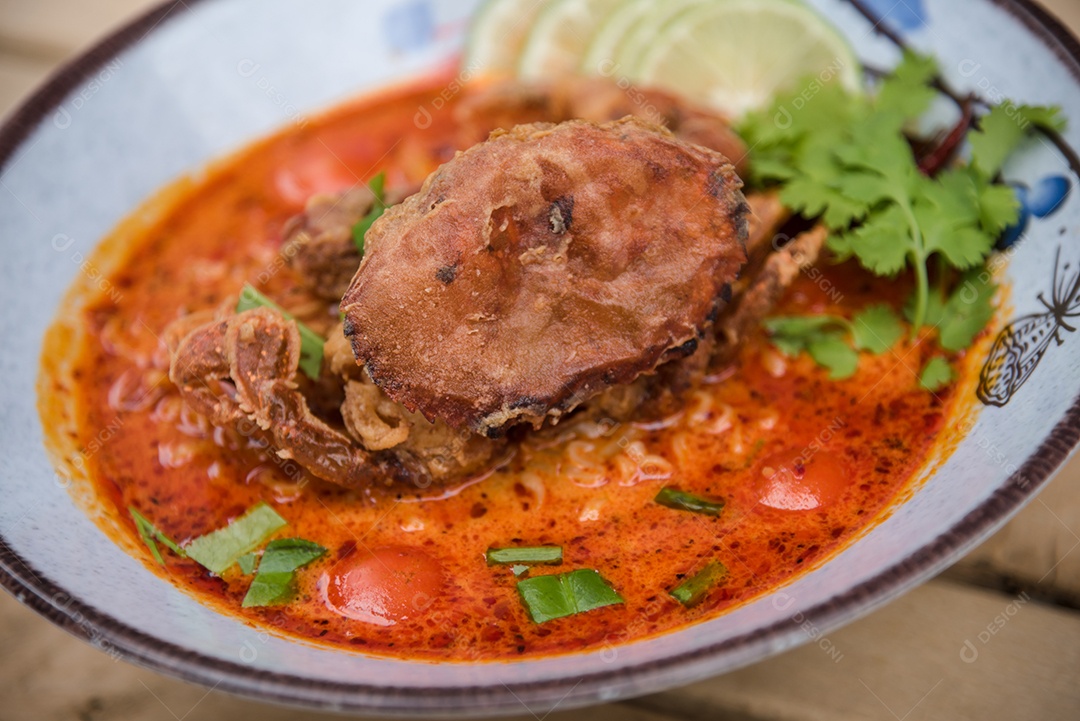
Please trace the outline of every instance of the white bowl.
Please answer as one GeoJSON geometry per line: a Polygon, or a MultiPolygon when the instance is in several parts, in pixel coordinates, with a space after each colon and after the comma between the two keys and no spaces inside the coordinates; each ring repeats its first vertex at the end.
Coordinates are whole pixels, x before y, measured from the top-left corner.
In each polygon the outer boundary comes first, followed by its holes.
{"type": "MultiPolygon", "coordinates": [[[[823,566],[727,615],[648,640],[557,658],[478,664],[411,663],[320,647],[256,629],[214,611],[155,575],[109,540],[54,472],[44,451],[34,396],[41,338],[61,299],[96,243],[155,190],[173,179],[294,119],[354,95],[444,66],[458,53],[474,0],[318,0],[301,4],[284,0],[187,1],[157,8],[68,65],[9,119],[0,134],[0,225],[3,229],[0,436],[0,581],[19,599],[58,624],[110,653],[174,676],[265,700],[341,710],[476,715],[574,706],[651,692],[729,670],[808,641],[804,620],[823,633],[868,612],[941,570],[1007,520],[1044,484],[1071,452],[1080,434],[1080,339],[1071,337],[1067,318],[1048,316],[1037,294],[1051,295],[1055,253],[1061,248],[1060,276],[1074,276],[1080,256],[1077,202],[1071,196],[1050,217],[1034,220],[1002,272],[1012,291],[1013,317],[1041,313],[1061,337],[1017,350],[1011,361],[1040,360],[1006,406],[981,409],[953,456],[932,461],[923,484],[888,517],[823,566]]],[[[911,0],[884,26],[900,30],[911,43],[938,56],[946,77],[958,88],[1035,103],[1057,103],[1080,128],[1080,46],[1059,26],[1026,0],[955,0],[924,3],[911,0]]],[[[897,48],[846,1],[820,0],[814,3],[842,28],[866,62],[880,67],[896,62],[897,48]]],[[[1050,175],[1076,182],[1076,154],[1036,142],[1007,175],[1036,187],[1050,175]]],[[[1069,130],[1064,140],[1076,146],[1080,132],[1069,130]]]]}

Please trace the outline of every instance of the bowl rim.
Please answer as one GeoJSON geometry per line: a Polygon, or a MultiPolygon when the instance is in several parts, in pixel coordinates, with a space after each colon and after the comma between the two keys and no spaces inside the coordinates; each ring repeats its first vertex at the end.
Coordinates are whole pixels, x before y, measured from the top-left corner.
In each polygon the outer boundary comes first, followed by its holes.
{"type": "MultiPolygon", "coordinates": [[[[27,563],[0,533],[0,585],[16,599],[71,634],[96,646],[115,649],[125,660],[172,677],[257,700],[304,708],[397,715],[491,715],[527,709],[564,709],[653,692],[728,671],[798,642],[800,630],[788,619],[692,652],[579,677],[505,685],[410,688],[323,681],[255,669],[238,662],[225,661],[155,638],[78,599],[27,563]],[[614,696],[605,686],[618,679],[625,683],[614,696]],[[741,648],[741,660],[726,652],[741,648]],[[552,706],[551,701],[563,693],[562,700],[552,706]]],[[[1078,397],[1044,441],[998,489],[975,509],[935,539],[869,579],[804,612],[825,633],[885,604],[938,572],[999,528],[1043,487],[1070,456],[1080,441],[1080,401],[1078,397]]],[[[176,11],[189,12],[200,0],[165,0],[143,12],[61,66],[0,124],[0,175],[31,133],[77,86],[120,53],[144,40],[176,11]]],[[[1080,41],[1035,0],[988,0],[1008,12],[1053,51],[1080,81],[1080,41]]],[[[847,0],[865,14],[861,2],[847,0]]],[[[889,30],[878,26],[875,31],[888,36],[889,30]]]]}

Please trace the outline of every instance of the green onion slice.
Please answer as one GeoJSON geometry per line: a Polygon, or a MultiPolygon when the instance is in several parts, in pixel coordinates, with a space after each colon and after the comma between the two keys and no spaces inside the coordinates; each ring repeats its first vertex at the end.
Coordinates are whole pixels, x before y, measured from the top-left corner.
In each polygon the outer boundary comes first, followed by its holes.
{"type": "Polygon", "coordinates": [[[580,569],[568,573],[537,576],[518,581],[517,588],[522,601],[533,621],[538,624],[555,619],[586,612],[606,606],[623,603],[623,599],[596,570],[580,569]]]}
{"type": "MultiPolygon", "coordinates": [[[[212,572],[220,576],[243,556],[255,550],[274,533],[286,526],[287,522],[268,505],[261,502],[247,512],[224,527],[191,541],[184,549],[187,555],[212,572]]],[[[259,570],[266,564],[265,555],[259,570]]]]}
{"type": "Polygon", "coordinates": [[[374,196],[374,204],[366,216],[353,226],[353,241],[359,253],[363,256],[365,249],[366,234],[371,227],[382,215],[388,208],[385,201],[385,172],[381,172],[369,182],[368,186],[374,196]]]}
{"type": "Polygon", "coordinates": [[[291,600],[295,592],[294,578],[296,570],[312,562],[326,553],[327,549],[313,542],[297,538],[274,540],[267,545],[257,572],[242,603],[243,607],[260,607],[283,604],[291,600]]]}
{"type": "Polygon", "coordinates": [[[722,580],[727,574],[727,568],[721,563],[714,561],[709,563],[691,578],[687,579],[669,593],[673,597],[686,607],[693,607],[703,600],[709,590],[722,580]]]}
{"type": "Polygon", "coordinates": [[[669,508],[697,513],[714,517],[719,516],[724,507],[724,501],[708,499],[669,487],[664,487],[655,498],[655,502],[669,508]]]}
{"type": "Polygon", "coordinates": [[[541,564],[556,565],[563,563],[563,552],[560,546],[541,546],[534,547],[489,548],[486,553],[487,565],[541,564]]]}
{"type": "Polygon", "coordinates": [[[260,307],[265,307],[278,313],[286,319],[295,322],[301,338],[301,347],[300,368],[310,379],[317,380],[321,374],[324,351],[324,339],[307,326],[264,295],[250,284],[245,284],[241,292],[239,301],[236,307],[236,312],[240,313],[260,307]]]}
{"type": "Polygon", "coordinates": [[[160,542],[173,552],[182,557],[186,556],[183,549],[166,535],[132,506],[128,507],[140,536],[157,562],[162,565],[166,565],[156,543],[160,542]]]}

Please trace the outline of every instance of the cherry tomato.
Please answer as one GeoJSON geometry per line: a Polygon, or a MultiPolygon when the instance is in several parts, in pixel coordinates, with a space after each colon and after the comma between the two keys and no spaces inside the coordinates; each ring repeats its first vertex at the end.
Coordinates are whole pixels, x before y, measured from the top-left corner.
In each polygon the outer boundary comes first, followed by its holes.
{"type": "Polygon", "coordinates": [[[354,173],[339,159],[328,152],[320,153],[312,150],[310,153],[295,160],[275,173],[274,180],[277,192],[285,201],[293,205],[303,206],[312,195],[319,193],[334,193],[351,187],[361,182],[354,173]]]}
{"type": "Polygon", "coordinates": [[[393,546],[377,548],[367,554],[346,557],[323,575],[320,585],[326,605],[338,614],[357,620],[382,626],[389,626],[415,617],[425,610],[442,591],[444,577],[440,563],[422,550],[407,547],[393,546]]]}
{"type": "Polygon", "coordinates": [[[801,450],[789,450],[772,455],[763,462],[757,486],[759,500],[763,505],[780,510],[793,511],[813,510],[830,505],[840,498],[850,483],[850,473],[843,460],[828,451],[809,452],[801,450]]]}

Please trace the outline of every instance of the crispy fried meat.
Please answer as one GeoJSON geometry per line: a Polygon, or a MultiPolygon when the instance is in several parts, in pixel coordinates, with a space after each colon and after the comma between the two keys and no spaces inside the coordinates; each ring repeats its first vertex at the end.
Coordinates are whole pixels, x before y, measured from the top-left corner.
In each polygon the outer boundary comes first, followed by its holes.
{"type": "Polygon", "coordinates": [[[172,353],[170,377],[187,403],[217,425],[245,427],[269,444],[280,457],[293,459],[313,475],[349,488],[405,481],[420,486],[487,467],[501,447],[488,439],[465,437],[442,425],[433,425],[393,404],[369,381],[347,380],[342,410],[347,429],[339,429],[314,414],[295,382],[300,354],[300,339],[296,324],[267,309],[259,308],[218,320],[208,320],[205,315],[183,318],[169,327],[166,339],[172,353]]]}
{"type": "Polygon", "coordinates": [[[365,258],[342,302],[346,335],[371,378],[395,401],[434,420],[496,438],[512,425],[556,419],[612,385],[626,384],[666,362],[692,354],[722,306],[746,258],[747,208],[735,170],[720,153],[679,141],[665,130],[631,118],[603,125],[580,121],[517,127],[465,152],[432,175],[419,193],[389,211],[369,231],[365,258]]]}
{"type": "MultiPolygon", "coordinates": [[[[292,218],[284,228],[282,253],[308,290],[316,297],[337,303],[347,289],[362,259],[353,238],[353,227],[366,216],[375,204],[376,198],[368,186],[360,186],[338,194],[319,194],[312,197],[307,204],[304,212],[292,218]]],[[[385,202],[389,205],[397,204],[416,189],[405,192],[391,188],[386,194],[385,202]]]]}
{"type": "Polygon", "coordinates": [[[462,146],[467,147],[485,140],[489,133],[497,129],[509,130],[517,125],[541,122],[561,122],[578,119],[601,123],[632,116],[653,124],[664,126],[680,139],[716,150],[732,162],[738,172],[742,172],[747,158],[746,146],[724,117],[705,107],[660,90],[625,86],[606,78],[564,78],[552,84],[525,84],[515,81],[500,83],[467,97],[455,109],[455,116],[462,129],[462,146]]]}

